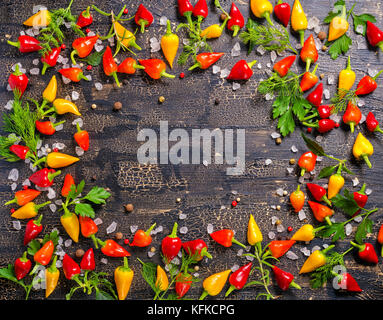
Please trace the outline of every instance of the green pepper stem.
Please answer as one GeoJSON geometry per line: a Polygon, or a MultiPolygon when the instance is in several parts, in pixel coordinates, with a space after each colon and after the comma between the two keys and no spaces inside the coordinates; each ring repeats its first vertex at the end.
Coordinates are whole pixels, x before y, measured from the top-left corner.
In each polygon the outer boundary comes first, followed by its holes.
{"type": "Polygon", "coordinates": [[[59,170],[53,173],[51,172],[52,173],[48,173],[48,179],[51,181],[57,176],[61,174],[61,170],[59,170]]]}
{"type": "Polygon", "coordinates": [[[74,56],[78,54],[77,50],[72,50],[71,54],[70,55],[71,60],[74,65],[77,65],[77,63],[74,57],[74,56]]]}
{"type": "Polygon", "coordinates": [[[351,57],[349,55],[348,58],[347,66],[346,70],[351,70],[351,59],[350,61],[351,57]]]}
{"type": "Polygon", "coordinates": [[[155,223],[146,231],[145,232],[146,235],[150,235],[151,232],[156,225],[156,223],[155,223]]]}
{"type": "Polygon", "coordinates": [[[131,46],[137,49],[137,50],[141,50],[143,49],[139,46],[138,46],[136,42],[132,39],[129,43],[129,46],[131,46]]]}
{"type": "Polygon", "coordinates": [[[234,243],[244,248],[246,248],[246,246],[237,240],[233,237],[232,239],[232,243],[234,243]]]}
{"type": "Polygon", "coordinates": [[[365,161],[369,168],[372,168],[372,165],[367,155],[362,155],[363,160],[365,161]]]}
{"type": "Polygon", "coordinates": [[[163,71],[160,73],[161,76],[169,78],[175,78],[175,75],[169,74],[167,72],[163,71]]]}
{"type": "Polygon", "coordinates": [[[200,68],[201,66],[200,62],[196,62],[195,64],[191,66],[188,70],[189,71],[193,70],[197,68],[200,68]]]}
{"type": "Polygon", "coordinates": [[[300,290],[302,289],[300,285],[294,282],[294,280],[290,283],[289,287],[292,287],[297,289],[300,290]]]}
{"type": "Polygon", "coordinates": [[[15,46],[15,47],[20,48],[20,42],[19,41],[15,42],[9,40],[6,42],[10,45],[15,46]]]}
{"type": "Polygon", "coordinates": [[[205,289],[202,294],[199,299],[199,300],[203,300],[205,297],[209,295],[207,291],[205,289]]]}
{"type": "Polygon", "coordinates": [[[194,31],[194,26],[191,15],[192,15],[192,11],[188,11],[184,13],[184,17],[186,18],[191,31],[194,31]]]}
{"type": "Polygon", "coordinates": [[[327,223],[328,225],[332,225],[332,223],[329,217],[330,216],[326,216],[324,219],[327,223]]]}
{"type": "Polygon", "coordinates": [[[233,32],[232,37],[236,37],[240,29],[241,28],[237,25],[234,25],[232,29],[233,32]]]}
{"type": "Polygon", "coordinates": [[[93,241],[95,248],[98,249],[98,245],[97,240],[94,234],[93,233],[90,237],[93,241]]]}
{"type": "Polygon", "coordinates": [[[136,69],[140,69],[144,70],[146,68],[144,66],[136,64],[133,64],[133,67],[136,69]]]}
{"type": "Polygon", "coordinates": [[[271,12],[267,11],[263,14],[263,16],[271,26],[275,26],[274,25],[270,18],[270,13],[271,12]]]}
{"type": "Polygon", "coordinates": [[[320,64],[316,64],[316,65],[314,69],[311,73],[313,74],[311,75],[315,75],[316,72],[319,65],[320,64]]]}
{"type": "Polygon", "coordinates": [[[378,72],[372,79],[375,80],[382,74],[383,70],[382,70],[378,72]]]}
{"type": "Polygon", "coordinates": [[[310,68],[312,60],[311,59],[307,59],[306,62],[306,72],[308,72],[310,68]]]}
{"type": "Polygon", "coordinates": [[[13,203],[17,203],[17,199],[15,198],[5,203],[4,205],[8,205],[13,203]]]}
{"type": "Polygon", "coordinates": [[[34,220],[34,224],[38,226],[40,226],[43,215],[41,214],[37,220],[34,220]]]}
{"type": "Polygon", "coordinates": [[[48,201],[41,204],[37,205],[34,206],[34,207],[37,212],[40,208],[41,208],[51,203],[51,201],[48,201]]]}
{"type": "Polygon", "coordinates": [[[39,165],[44,162],[46,162],[47,158],[46,160],[46,157],[43,157],[39,159],[33,163],[33,167],[35,167],[39,165]]]}
{"type": "Polygon", "coordinates": [[[46,69],[49,67],[51,67],[46,63],[44,61],[43,66],[41,73],[43,75],[45,75],[46,69]]]}
{"type": "Polygon", "coordinates": [[[55,123],[52,124],[54,128],[55,127],[58,126],[66,122],[66,120],[62,120],[62,121],[55,123]]]}
{"type": "Polygon", "coordinates": [[[113,72],[112,75],[118,87],[120,87],[120,83],[118,79],[117,73],[115,72],[113,72]]]}
{"type": "Polygon", "coordinates": [[[251,68],[255,65],[256,62],[257,64],[257,60],[254,60],[252,61],[248,63],[247,63],[250,69],[251,68]]]}
{"type": "Polygon", "coordinates": [[[302,30],[299,30],[298,32],[300,36],[300,41],[302,48],[304,44],[304,32],[306,31],[302,30]]]}
{"type": "Polygon", "coordinates": [[[357,192],[360,194],[365,195],[366,183],[364,183],[360,190],[357,192]]]}
{"type": "Polygon", "coordinates": [[[233,285],[230,285],[230,286],[226,293],[225,292],[225,297],[229,296],[230,293],[236,289],[237,288],[233,285]]]}
{"type": "Polygon", "coordinates": [[[177,231],[178,225],[176,221],[173,226],[173,227],[172,231],[170,235],[167,236],[171,238],[176,238],[177,236],[177,231]]]}
{"type": "Polygon", "coordinates": [[[92,8],[99,13],[105,16],[109,16],[113,15],[111,13],[107,13],[103,11],[94,5],[92,5],[92,8]]]}
{"type": "Polygon", "coordinates": [[[328,199],[326,195],[325,194],[322,198],[322,200],[328,204],[330,206],[332,206],[332,204],[330,200],[328,199]]]}

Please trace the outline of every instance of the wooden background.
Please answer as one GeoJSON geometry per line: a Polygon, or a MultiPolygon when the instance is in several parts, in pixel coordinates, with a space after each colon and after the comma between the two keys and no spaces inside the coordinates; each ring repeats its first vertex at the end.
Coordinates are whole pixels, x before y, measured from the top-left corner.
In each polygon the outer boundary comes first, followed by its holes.
{"type": "MultiPolygon", "coordinates": [[[[130,265],[136,273],[128,299],[152,299],[153,293],[140,274],[141,267],[136,257],[148,261],[159,262],[160,242],[170,231],[176,220],[180,227],[187,226],[188,232],[180,236],[184,241],[201,237],[208,243],[213,259],[199,264],[201,280],[215,272],[247,263],[247,259],[236,256],[240,247],[224,248],[212,242],[207,233],[207,224],[213,224],[215,229],[233,228],[239,241],[246,242],[246,232],[249,213],[254,214],[267,244],[269,231],[277,232],[271,221],[272,216],[278,216],[285,227],[291,226],[296,230],[306,222],[316,224],[309,209],[305,206],[307,221],[301,221],[291,210],[287,197],[280,198],[274,193],[279,187],[290,192],[296,188],[298,176],[286,174],[290,158],[298,159],[299,155],[306,150],[299,128],[278,146],[270,136],[277,124],[270,118],[271,103],[255,93],[258,80],[267,78],[266,65],[271,62],[269,53],[261,56],[253,52],[247,57],[247,48],[241,43],[241,57],[230,57],[230,50],[238,40],[225,31],[222,37],[211,42],[213,50],[227,53],[217,64],[222,68],[229,68],[241,58],[252,60],[257,58],[264,68],[254,68],[254,76],[237,91],[232,91],[232,84],[219,78],[212,70],[188,72],[186,67],[177,66],[167,72],[177,75],[176,79],[151,80],[140,71],[134,76],[119,76],[123,83],[120,89],[115,88],[111,79],[107,79],[100,66],[84,73],[93,76],[92,82],[64,85],[59,77],[59,97],[64,97],[74,90],[80,92],[80,99],[76,103],[83,115],[84,128],[90,132],[91,147],[76,165],[64,169],[55,186],[58,191],[65,173],[73,174],[77,182],[85,178],[87,191],[95,185],[111,188],[112,195],[107,204],[96,212],[103,221],[99,233],[100,238],[106,239],[106,228],[115,220],[118,224],[118,230],[131,240],[130,226],[137,225],[144,230],[155,222],[164,228],[163,232],[155,235],[153,243],[157,250],[153,259],[147,256],[148,247],[131,249],[130,265]],[[224,165],[141,165],[137,163],[136,150],[141,144],[136,139],[138,131],[144,128],[158,129],[160,120],[169,122],[170,129],[183,127],[190,132],[194,128],[209,129],[246,128],[246,173],[240,176],[227,176],[224,165]],[[127,203],[133,203],[136,209],[131,213],[125,213],[122,205],[127,203]],[[119,113],[112,110],[115,101],[121,101],[123,106],[119,113]],[[242,198],[237,208],[230,208],[231,201],[238,197],[242,198]],[[93,84],[98,81],[104,84],[103,90],[98,92],[93,84]],[[167,99],[162,105],[156,102],[161,95],[167,99]],[[293,144],[297,146],[299,153],[293,153],[290,149],[293,144]],[[177,77],[183,70],[187,74],[183,80],[177,77]],[[188,216],[183,221],[178,218],[181,212],[188,216]],[[265,159],[272,159],[272,164],[265,166],[265,159]],[[271,207],[280,204],[282,209],[277,211],[271,207]],[[98,105],[95,110],[91,109],[92,104],[98,105]],[[213,103],[218,97],[220,104],[213,103]]],[[[353,135],[342,127],[324,136],[322,144],[327,152],[341,158],[350,158],[351,168],[362,183],[356,188],[352,187],[352,177],[346,175],[346,187],[355,191],[365,182],[373,190],[368,203],[368,208],[381,207],[381,200],[383,169],[381,135],[369,135],[363,124],[353,135]],[[353,161],[351,151],[354,140],[358,131],[365,132],[375,147],[375,153],[371,158],[372,170],[353,161]]],[[[303,290],[292,290],[282,293],[273,282],[272,292],[281,299],[383,299],[381,264],[370,266],[362,264],[353,253],[346,256],[346,266],[364,291],[356,295],[337,293],[329,282],[324,289],[312,290],[309,285],[309,275],[298,276],[298,271],[306,258],[299,250],[304,246],[310,248],[330,242],[316,239],[309,244],[297,244],[291,249],[299,256],[298,260],[281,259],[279,266],[293,273],[303,290]]],[[[0,91],[1,111],[13,95],[5,89],[12,64],[19,62],[28,70],[33,69],[32,60],[39,57],[36,53],[24,55],[6,44],[7,33],[14,41],[24,28],[21,23],[32,14],[33,5],[40,4],[52,9],[66,6],[67,1],[2,1],[0,53],[1,57],[0,91]]],[[[159,18],[166,15],[174,25],[182,21],[177,12],[176,0],[142,0],[153,13],[156,20],[145,34],[138,34],[137,43],[144,49],[137,54],[138,58],[163,58],[162,52],[150,53],[149,39],[154,36],[160,39],[166,28],[159,25],[159,18]]],[[[26,222],[22,220],[22,230],[16,231],[13,227],[8,207],[2,206],[0,218],[0,266],[4,267],[20,256],[25,249],[22,242],[26,222]]],[[[381,53],[376,54],[374,49],[358,50],[355,35],[352,30],[353,45],[349,52],[358,81],[369,68],[380,70],[382,65],[381,53]]],[[[31,172],[25,163],[12,164],[0,161],[0,202],[13,198],[8,177],[9,171],[15,167],[19,169],[18,189],[31,172]]],[[[333,62],[327,53],[320,51],[318,74],[325,74],[324,84],[333,94],[337,85],[327,85],[327,75],[337,75],[346,65],[347,57],[342,56],[333,62]]],[[[124,3],[133,14],[140,1],[93,1],[75,0],[71,11],[76,15],[93,2],[103,10],[118,12],[124,3]]],[[[67,120],[63,129],[50,138],[44,139],[44,143],[64,142],[66,146],[65,153],[74,154],[76,145],[71,138],[76,128],[70,123],[76,118],[69,115],[61,118],[67,120]]],[[[57,72],[59,66],[48,70],[45,76],[28,74],[30,82],[26,95],[39,99],[51,76],[57,72]]],[[[322,21],[332,7],[333,1],[320,0],[314,1],[302,0],[302,4],[309,18],[315,15],[322,21]]],[[[383,119],[381,108],[383,97],[381,78],[378,91],[362,99],[367,103],[361,110],[365,115],[370,111],[376,112],[377,119],[383,119]]],[[[383,26],[381,1],[358,1],[355,11],[372,13],[377,17],[378,25],[383,26]]],[[[0,298],[9,300],[24,299],[23,289],[5,280],[0,280],[1,291],[0,298]]],[[[59,223],[59,214],[44,208],[44,235],[56,226],[64,240],[68,238],[59,223]]],[[[100,263],[102,253],[96,252],[97,270],[112,273],[122,260],[109,258],[107,264],[100,263]]],[[[95,20],[91,29],[105,35],[110,25],[109,19],[94,12],[95,20]]],[[[58,287],[49,299],[63,299],[72,284],[62,276],[58,287]]],[[[231,294],[230,299],[254,299],[260,289],[250,288],[231,294]]],[[[380,253],[380,247],[376,242],[376,235],[383,218],[380,211],[372,216],[376,223],[369,239],[380,253]]],[[[73,256],[76,248],[87,250],[93,243],[82,237],[80,242],[64,250],[73,256]]],[[[209,16],[203,26],[219,22],[219,14],[211,4],[209,16]]],[[[337,243],[335,248],[340,252],[347,249],[355,233],[337,243]]],[[[248,1],[235,1],[246,18],[250,15],[248,1]]],[[[198,298],[203,291],[200,283],[187,294],[192,298],[198,298]]],[[[41,291],[33,291],[30,299],[42,299],[45,294],[41,291]]],[[[65,42],[68,48],[62,54],[69,57],[71,39],[70,35],[65,42]]],[[[276,235],[281,239],[287,239],[291,234],[285,231],[276,235]]],[[[221,0],[224,9],[229,10],[232,1],[221,0]]],[[[332,163],[325,160],[317,165],[319,169],[332,163]]],[[[345,221],[341,212],[335,215],[336,221],[345,221]]],[[[72,299],[86,299],[90,298],[79,293],[72,299]]],[[[122,61],[129,53],[121,53],[117,56],[122,61]]],[[[295,44],[298,38],[292,33],[292,40],[295,44]]],[[[349,9],[354,2],[346,4],[349,9]]],[[[213,299],[222,299],[222,294],[213,299]]],[[[184,34],[179,32],[182,41],[184,34]]]]}

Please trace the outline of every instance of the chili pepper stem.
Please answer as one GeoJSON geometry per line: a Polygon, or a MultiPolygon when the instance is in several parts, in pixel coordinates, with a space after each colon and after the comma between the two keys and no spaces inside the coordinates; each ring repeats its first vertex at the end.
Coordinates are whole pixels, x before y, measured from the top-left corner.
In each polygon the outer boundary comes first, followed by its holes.
{"type": "Polygon", "coordinates": [[[77,65],[76,61],[74,57],[74,56],[78,54],[77,50],[73,50],[70,55],[71,60],[74,65],[77,65]]]}
{"type": "Polygon", "coordinates": [[[270,18],[270,13],[271,12],[267,11],[264,13],[264,17],[271,26],[275,26],[274,25],[270,18]]]}
{"type": "Polygon", "coordinates": [[[311,59],[307,59],[306,62],[306,72],[308,72],[310,68],[312,60],[311,59]]]}
{"type": "Polygon", "coordinates": [[[199,299],[199,300],[203,300],[205,297],[209,295],[207,291],[205,289],[202,294],[199,299]]]}
{"type": "Polygon", "coordinates": [[[35,210],[37,211],[41,208],[51,203],[51,201],[48,201],[41,204],[37,205],[35,205],[35,210]]]}
{"type": "Polygon", "coordinates": [[[156,223],[155,223],[146,231],[144,232],[148,235],[150,235],[151,232],[156,225],[156,223]]]}
{"type": "Polygon", "coordinates": [[[44,62],[43,65],[42,72],[41,70],[41,75],[45,75],[46,69],[50,66],[48,64],[44,62]]]}
{"type": "Polygon", "coordinates": [[[330,200],[328,199],[326,195],[325,194],[322,198],[322,200],[328,204],[330,206],[332,206],[332,204],[330,200]]]}
{"type": "Polygon", "coordinates": [[[43,157],[39,159],[33,163],[33,167],[35,167],[39,165],[44,162],[46,162],[46,157],[43,157]]]}
{"type": "Polygon", "coordinates": [[[350,129],[351,133],[353,133],[355,129],[355,123],[353,122],[349,122],[350,129]]]}
{"type": "Polygon", "coordinates": [[[303,48],[304,42],[304,30],[299,30],[298,32],[300,36],[301,47],[302,46],[303,48]]]}
{"type": "Polygon", "coordinates": [[[238,33],[240,29],[241,28],[237,25],[235,25],[231,28],[233,28],[233,32],[232,37],[235,37],[238,33]]]}
{"type": "Polygon", "coordinates": [[[232,238],[232,242],[244,248],[246,248],[246,246],[234,238],[232,238]]]}
{"type": "Polygon", "coordinates": [[[98,249],[98,244],[97,239],[93,233],[90,237],[93,241],[95,248],[98,249]]]}
{"type": "Polygon", "coordinates": [[[4,205],[8,205],[13,203],[17,203],[17,199],[15,198],[5,203],[4,205]]]}
{"type": "Polygon", "coordinates": [[[237,288],[233,285],[231,285],[225,294],[225,297],[227,297],[230,293],[236,289],[237,288]]]}
{"type": "Polygon", "coordinates": [[[327,216],[324,218],[325,220],[328,224],[328,225],[332,225],[332,223],[329,217],[327,216]]]}
{"type": "Polygon", "coordinates": [[[140,69],[144,70],[145,68],[146,67],[137,64],[133,64],[133,67],[136,69],[140,69]]]}
{"type": "Polygon", "coordinates": [[[173,75],[169,74],[164,71],[162,71],[161,73],[161,77],[162,76],[169,78],[175,78],[175,75],[173,75]]]}
{"type": "Polygon", "coordinates": [[[194,26],[191,15],[192,15],[192,11],[188,11],[184,13],[184,17],[186,18],[191,31],[194,31],[194,26]]]}
{"type": "Polygon", "coordinates": [[[8,40],[7,43],[12,46],[19,48],[20,48],[20,42],[15,42],[8,40]]]}
{"type": "Polygon", "coordinates": [[[372,168],[372,165],[367,155],[362,155],[362,157],[365,162],[369,168],[372,168]]]}
{"type": "Polygon", "coordinates": [[[298,284],[293,280],[290,284],[289,286],[292,287],[297,288],[295,289],[301,290],[302,289],[300,285],[298,284]]]}
{"type": "Polygon", "coordinates": [[[190,71],[200,67],[202,65],[198,62],[197,62],[189,68],[188,71],[190,71]]]}
{"type": "Polygon", "coordinates": [[[375,80],[382,74],[383,70],[382,70],[378,72],[372,79],[375,80]]]}
{"type": "Polygon", "coordinates": [[[118,87],[120,87],[120,83],[118,79],[117,74],[116,72],[113,72],[112,75],[118,87]]]}
{"type": "Polygon", "coordinates": [[[61,170],[59,170],[53,173],[49,173],[48,175],[48,179],[51,181],[57,176],[61,174],[61,170]]]}

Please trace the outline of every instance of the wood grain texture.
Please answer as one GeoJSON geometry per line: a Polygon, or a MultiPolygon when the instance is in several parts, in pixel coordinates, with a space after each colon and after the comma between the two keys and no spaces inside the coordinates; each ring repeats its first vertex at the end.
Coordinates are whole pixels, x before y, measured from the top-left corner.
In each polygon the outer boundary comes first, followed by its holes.
{"type": "MultiPolygon", "coordinates": [[[[117,90],[99,67],[84,73],[92,75],[93,81],[64,85],[59,77],[59,96],[64,97],[76,89],[80,94],[80,99],[76,102],[83,114],[84,128],[90,132],[91,147],[74,166],[64,169],[55,186],[58,192],[65,173],[72,173],[77,182],[85,178],[87,191],[94,185],[110,188],[112,195],[106,204],[98,209],[97,214],[103,221],[99,233],[101,239],[107,238],[105,229],[113,220],[118,223],[118,230],[131,240],[130,226],[137,225],[144,230],[155,222],[164,228],[163,232],[155,235],[153,244],[157,250],[154,258],[148,259],[147,249],[131,249],[130,265],[136,274],[128,299],[151,299],[154,295],[140,275],[141,266],[136,257],[147,261],[160,262],[160,240],[170,232],[174,221],[189,228],[187,234],[181,236],[184,241],[201,237],[207,242],[214,259],[200,262],[199,274],[202,279],[214,272],[244,264],[248,260],[237,256],[239,247],[223,248],[212,242],[207,233],[207,224],[213,224],[216,230],[223,227],[234,228],[238,241],[245,242],[248,217],[252,212],[263,232],[266,244],[268,231],[277,231],[271,223],[271,216],[278,216],[285,227],[292,225],[295,231],[304,223],[291,210],[287,197],[279,197],[274,193],[280,187],[290,192],[296,188],[298,176],[286,174],[290,158],[296,158],[306,149],[298,129],[278,146],[270,136],[277,126],[270,116],[272,102],[258,95],[255,90],[259,80],[268,78],[266,64],[271,63],[269,53],[261,56],[253,52],[247,57],[247,48],[241,43],[241,57],[230,57],[230,50],[238,40],[226,31],[221,38],[211,41],[214,51],[227,53],[217,64],[222,68],[230,68],[240,58],[251,60],[258,59],[263,68],[254,68],[254,76],[237,91],[232,91],[232,84],[219,78],[212,70],[187,72],[184,79],[151,80],[141,72],[131,76],[121,76],[123,86],[117,90]],[[224,165],[140,165],[137,161],[136,152],[141,143],[136,140],[138,131],[147,127],[158,131],[160,121],[168,121],[170,129],[183,127],[190,132],[194,128],[209,129],[246,128],[246,173],[240,176],[227,176],[224,165]],[[136,209],[131,213],[125,213],[122,204],[133,203],[136,209]],[[121,101],[124,107],[116,113],[112,110],[115,101],[121,101]],[[236,197],[242,198],[236,209],[229,206],[236,197]],[[93,84],[98,81],[104,84],[103,90],[98,92],[93,84]],[[159,95],[167,98],[162,105],[157,102],[159,95]],[[299,149],[298,153],[292,153],[290,149],[293,144],[299,149]],[[281,204],[281,211],[277,211],[270,206],[281,204]],[[181,212],[187,215],[186,220],[178,220],[181,212]],[[265,166],[265,159],[272,159],[272,164],[265,166]],[[97,109],[90,109],[95,102],[97,109]],[[220,104],[213,103],[218,97],[220,104]]],[[[306,257],[299,250],[305,246],[309,248],[329,242],[316,239],[309,244],[296,244],[292,249],[300,258],[294,261],[283,257],[278,265],[294,274],[302,290],[290,290],[282,294],[273,281],[272,290],[280,299],[383,299],[382,266],[365,266],[352,254],[346,255],[346,266],[364,290],[360,295],[337,294],[329,282],[325,288],[314,290],[309,287],[309,276],[298,276],[299,269],[306,257]]],[[[22,55],[6,44],[5,34],[10,34],[14,40],[23,28],[21,24],[32,12],[33,5],[40,4],[53,8],[65,7],[66,1],[28,0],[21,2],[3,0],[0,16],[1,34],[0,50],[2,70],[0,77],[0,91],[1,111],[5,112],[4,105],[13,97],[6,89],[7,79],[13,64],[20,62],[28,71],[33,67],[32,60],[38,58],[37,54],[22,55]]],[[[373,166],[372,170],[352,160],[351,149],[356,136],[341,128],[325,135],[321,143],[329,154],[348,158],[355,174],[373,190],[368,207],[383,207],[381,198],[383,170],[381,136],[366,134],[376,149],[371,159],[373,166]]],[[[159,26],[159,18],[166,15],[173,24],[181,22],[174,0],[142,0],[153,13],[156,20],[145,34],[137,34],[137,43],[144,49],[137,54],[138,58],[163,58],[162,52],[150,53],[149,39],[154,36],[158,38],[165,32],[165,26],[159,26]]],[[[21,245],[26,222],[22,220],[22,230],[14,231],[8,208],[2,206],[0,218],[0,268],[12,263],[26,249],[21,245]]],[[[380,70],[383,62],[382,54],[372,49],[358,50],[354,33],[350,32],[354,41],[351,49],[352,65],[359,80],[369,68],[380,70]]],[[[21,172],[17,187],[32,173],[24,163],[11,164],[1,161],[0,166],[0,199],[2,203],[13,197],[7,177],[11,168],[16,167],[21,172]]],[[[342,56],[333,62],[328,54],[320,51],[318,74],[325,74],[324,85],[333,93],[337,85],[327,86],[327,75],[335,75],[346,66],[347,57],[342,56]]],[[[75,128],[71,123],[76,117],[62,116],[66,121],[63,130],[43,141],[51,146],[55,142],[65,142],[65,153],[74,154],[76,145],[72,139],[75,128]]],[[[119,11],[122,3],[126,3],[130,13],[134,13],[139,1],[99,1],[75,0],[72,11],[77,14],[92,2],[105,11],[119,11]]],[[[58,67],[48,69],[45,76],[30,76],[30,83],[27,95],[38,99],[53,74],[57,74],[58,67]]],[[[314,1],[300,0],[308,16],[315,16],[322,20],[333,5],[333,1],[320,0],[314,1]]],[[[381,86],[375,93],[364,98],[365,104],[361,112],[373,111],[378,119],[383,119],[382,105],[383,95],[381,86]]],[[[381,1],[357,1],[356,11],[375,14],[379,26],[383,25],[381,1]]],[[[0,279],[1,299],[12,300],[23,299],[23,289],[0,279]]],[[[59,214],[44,209],[44,234],[56,227],[65,241],[67,237],[59,222],[59,214]]],[[[102,253],[96,252],[97,270],[111,273],[122,262],[118,259],[108,258],[108,264],[99,263],[102,253]]],[[[231,294],[230,299],[253,300],[260,291],[256,288],[248,288],[231,294]]],[[[109,19],[96,13],[92,30],[105,34],[109,28],[109,19]]],[[[52,294],[51,299],[63,299],[72,284],[61,275],[59,288],[52,294]]],[[[376,222],[369,240],[380,250],[376,237],[379,224],[383,222],[381,210],[371,218],[376,222]]],[[[73,256],[77,248],[88,249],[92,242],[82,238],[80,242],[64,250],[73,256]]],[[[205,24],[218,23],[219,13],[210,5],[210,14],[205,24]]],[[[338,252],[347,249],[353,234],[335,245],[338,252]]],[[[250,16],[248,1],[235,1],[246,17],[250,16]]],[[[190,291],[190,297],[198,298],[202,291],[200,283],[190,291]]],[[[177,75],[187,69],[176,65],[169,73],[177,75]]],[[[42,291],[33,291],[30,299],[42,299],[44,295],[42,291]]],[[[68,48],[62,55],[69,56],[71,36],[65,42],[68,48]]],[[[351,177],[346,175],[346,187],[353,190],[351,177]]],[[[331,163],[325,159],[318,166],[318,171],[331,163]]],[[[314,223],[309,208],[305,207],[309,223],[314,223]]],[[[283,240],[291,235],[285,231],[276,235],[283,240]]],[[[345,219],[341,212],[334,215],[339,222],[345,219]]],[[[76,294],[73,299],[90,299],[82,294],[76,294]]],[[[227,9],[232,1],[222,0],[221,4],[227,9]]],[[[120,61],[129,54],[121,53],[117,56],[120,61]]],[[[356,130],[366,132],[363,125],[356,130]]],[[[298,40],[293,33],[292,38],[294,43],[298,40]]],[[[297,70],[303,70],[299,64],[297,70]]]]}

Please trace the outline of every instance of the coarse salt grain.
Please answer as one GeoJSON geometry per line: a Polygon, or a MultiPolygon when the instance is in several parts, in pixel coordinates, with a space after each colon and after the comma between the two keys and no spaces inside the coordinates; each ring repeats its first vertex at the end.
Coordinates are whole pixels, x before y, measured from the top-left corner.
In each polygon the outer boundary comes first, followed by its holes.
{"type": "Polygon", "coordinates": [[[114,221],[107,227],[106,232],[108,234],[112,233],[116,230],[117,226],[117,223],[114,221]]]}
{"type": "Polygon", "coordinates": [[[186,234],[188,231],[188,229],[185,225],[183,228],[182,226],[179,230],[180,233],[182,234],[186,234]]]}
{"type": "Polygon", "coordinates": [[[298,257],[295,253],[291,251],[287,251],[286,253],[286,257],[291,260],[297,260],[298,258],[298,257]]]}
{"type": "Polygon", "coordinates": [[[16,230],[20,230],[21,228],[21,224],[19,220],[13,220],[12,223],[14,229],[16,230]]]}
{"type": "Polygon", "coordinates": [[[214,226],[213,225],[209,223],[207,226],[207,233],[210,234],[213,232],[214,228],[214,226]]]}
{"type": "Polygon", "coordinates": [[[270,159],[266,159],[265,162],[266,167],[267,166],[271,164],[272,162],[272,160],[270,159]]]}
{"type": "Polygon", "coordinates": [[[138,228],[138,226],[136,225],[131,225],[130,228],[131,233],[135,233],[135,232],[138,228]]]}
{"type": "Polygon", "coordinates": [[[99,218],[94,219],[94,223],[97,225],[99,225],[103,223],[102,219],[98,217],[99,218]]]}
{"type": "Polygon", "coordinates": [[[18,169],[14,168],[9,172],[8,179],[8,180],[15,181],[17,181],[19,178],[19,173],[18,169]]]}

